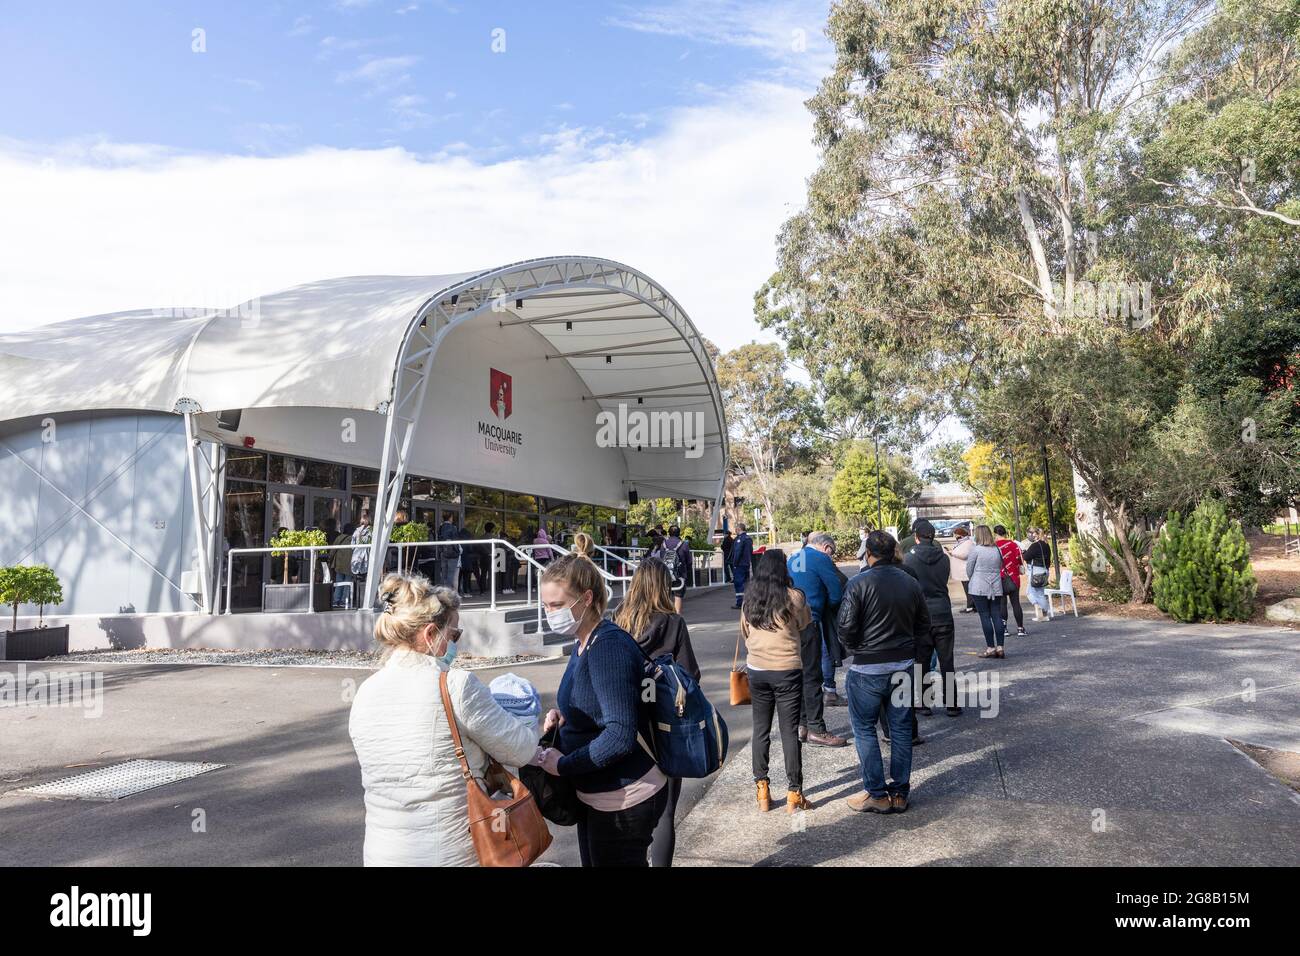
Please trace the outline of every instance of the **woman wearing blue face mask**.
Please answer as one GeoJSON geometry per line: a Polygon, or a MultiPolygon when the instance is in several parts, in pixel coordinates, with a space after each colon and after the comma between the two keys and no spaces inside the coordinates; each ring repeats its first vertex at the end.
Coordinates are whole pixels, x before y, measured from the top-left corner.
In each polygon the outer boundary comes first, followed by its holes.
{"type": "Polygon", "coordinates": [[[383,666],[360,685],[351,708],[349,730],[360,764],[365,795],[366,827],[363,857],[365,866],[475,866],[479,863],[469,832],[467,786],[479,786],[491,758],[508,767],[541,760],[534,727],[504,711],[484,684],[465,669],[451,669],[459,638],[459,595],[450,588],[436,587],[420,575],[389,574],[379,588],[385,609],[376,619],[375,638],[384,649],[383,666]],[[440,691],[443,673],[466,759],[475,780],[465,781],[440,691]]]}
{"type": "Polygon", "coordinates": [[[647,708],[641,702],[646,659],[633,637],[604,616],[607,595],[604,583],[592,561],[578,554],[567,554],[550,563],[541,577],[540,597],[551,630],[577,639],[557,693],[558,709],[547,713],[542,733],[559,725],[558,746],[542,752],[541,765],[550,774],[571,778],[583,813],[577,825],[582,866],[648,866],[647,853],[656,824],[668,802],[667,778],[652,759],[644,742],[650,739],[647,708]]]}

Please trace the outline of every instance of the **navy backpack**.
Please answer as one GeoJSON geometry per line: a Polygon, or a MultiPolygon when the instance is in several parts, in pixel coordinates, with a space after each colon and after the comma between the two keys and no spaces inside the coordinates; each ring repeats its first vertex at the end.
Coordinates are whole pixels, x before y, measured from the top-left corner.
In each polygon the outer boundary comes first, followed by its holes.
{"type": "Polygon", "coordinates": [[[666,653],[653,660],[647,658],[642,698],[649,710],[651,737],[649,744],[638,734],[638,739],[665,775],[671,778],[704,778],[716,772],[725,761],[729,740],[726,724],[693,678],[666,653]]]}

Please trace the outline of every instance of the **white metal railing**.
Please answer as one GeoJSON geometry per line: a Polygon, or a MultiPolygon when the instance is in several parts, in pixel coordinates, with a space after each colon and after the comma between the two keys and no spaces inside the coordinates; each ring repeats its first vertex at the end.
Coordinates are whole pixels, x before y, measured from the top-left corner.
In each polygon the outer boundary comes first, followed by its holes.
{"type": "MultiPolygon", "coordinates": [[[[403,570],[416,565],[417,561],[408,561],[406,552],[410,549],[425,549],[456,548],[457,560],[463,555],[462,548],[471,545],[488,545],[489,609],[494,611],[497,606],[497,582],[496,557],[499,549],[507,555],[513,553],[526,571],[526,594],[523,608],[536,607],[539,630],[541,625],[541,600],[534,602],[534,577],[539,578],[544,567],[525,551],[508,541],[493,538],[440,541],[404,542],[390,542],[388,549],[397,553],[397,567],[403,570]]],[[[224,559],[226,563],[226,614],[232,614],[234,565],[238,557],[248,555],[273,555],[277,561],[298,553],[305,552],[309,567],[308,578],[308,613],[316,613],[312,593],[316,583],[317,553],[367,548],[366,543],[339,545],[307,545],[287,547],[233,548],[226,552],[224,559]]],[[[273,572],[266,583],[272,583],[275,576],[273,572]]]]}
{"type": "MultiPolygon", "coordinates": [[[[619,598],[626,596],[627,585],[631,580],[631,575],[615,575],[599,563],[593,562],[605,583],[607,595],[607,601],[612,602],[615,596],[614,584],[618,583],[620,587],[619,598]]],[[[551,542],[546,544],[520,545],[519,549],[531,552],[537,550],[548,549],[560,555],[566,555],[571,553],[571,549],[555,543],[551,542]]]]}
{"type": "MultiPolygon", "coordinates": [[[[532,555],[535,550],[547,548],[558,554],[568,554],[571,550],[553,542],[548,544],[516,545],[503,539],[457,539],[444,541],[390,542],[387,551],[396,553],[398,570],[408,570],[421,562],[407,558],[410,549],[433,551],[436,557],[423,560],[443,560],[436,556],[437,549],[455,548],[458,561],[455,573],[459,574],[463,547],[479,545],[488,545],[489,610],[497,609],[497,554],[502,551],[508,569],[508,555],[513,554],[526,571],[524,608],[536,608],[539,630],[542,617],[540,597],[535,598],[534,578],[539,580],[545,566],[532,555]]],[[[264,584],[274,583],[276,563],[294,556],[306,557],[309,577],[305,583],[308,590],[307,613],[316,613],[313,591],[316,584],[320,554],[366,548],[365,544],[348,543],[337,545],[303,545],[287,547],[231,548],[224,554],[226,591],[225,614],[233,614],[234,567],[238,558],[260,555],[273,557],[270,574],[264,584]]],[[[614,586],[618,585],[618,597],[625,597],[632,575],[608,571],[608,560],[612,560],[634,570],[648,549],[613,546],[596,546],[603,559],[595,565],[606,585],[607,599],[611,601],[616,597],[614,586]]],[[[687,582],[688,587],[713,586],[715,572],[725,577],[718,549],[692,549],[692,576],[687,582]],[[701,572],[705,575],[705,582],[700,581],[701,572]]],[[[320,583],[341,583],[322,576],[320,583]]],[[[454,579],[450,585],[455,588],[457,583],[454,579]]]]}
{"type": "MultiPolygon", "coordinates": [[[[725,583],[725,570],[720,549],[715,547],[711,549],[691,549],[693,574],[687,582],[687,587],[707,587],[725,583]]],[[[609,580],[630,580],[631,575],[619,576],[609,572],[609,563],[623,564],[635,571],[650,549],[638,546],[595,545],[599,558],[596,565],[605,570],[609,580]]]]}

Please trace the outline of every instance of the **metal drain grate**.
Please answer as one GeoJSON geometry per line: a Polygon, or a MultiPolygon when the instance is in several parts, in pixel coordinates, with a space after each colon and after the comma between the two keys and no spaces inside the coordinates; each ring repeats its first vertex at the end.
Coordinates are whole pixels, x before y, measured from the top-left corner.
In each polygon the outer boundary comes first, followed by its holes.
{"type": "Polygon", "coordinates": [[[9,792],[49,798],[113,801],[161,786],[187,779],[209,771],[222,768],[227,765],[204,762],[184,762],[137,759],[78,774],[40,785],[18,789],[9,792]]]}

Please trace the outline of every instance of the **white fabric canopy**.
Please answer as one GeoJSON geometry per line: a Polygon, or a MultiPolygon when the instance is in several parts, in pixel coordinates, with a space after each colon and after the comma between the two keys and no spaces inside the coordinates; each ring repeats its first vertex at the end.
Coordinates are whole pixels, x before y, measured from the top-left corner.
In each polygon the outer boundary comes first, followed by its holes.
{"type": "Polygon", "coordinates": [[[527,324],[537,333],[539,352],[568,363],[588,387],[591,400],[614,411],[621,402],[642,408],[704,413],[706,451],[697,459],[628,448],[629,479],[645,494],[713,499],[728,459],[721,396],[701,337],[673,299],[649,279],[624,265],[590,257],[556,257],[511,264],[493,270],[420,277],[376,276],[329,279],[291,288],[227,310],[142,310],[82,318],[0,336],[0,421],[91,410],[204,411],[280,407],[329,407],[382,411],[394,399],[397,363],[422,311],[433,302],[451,326],[471,317],[487,320],[486,295],[494,296],[493,316],[504,324],[527,324]]]}

